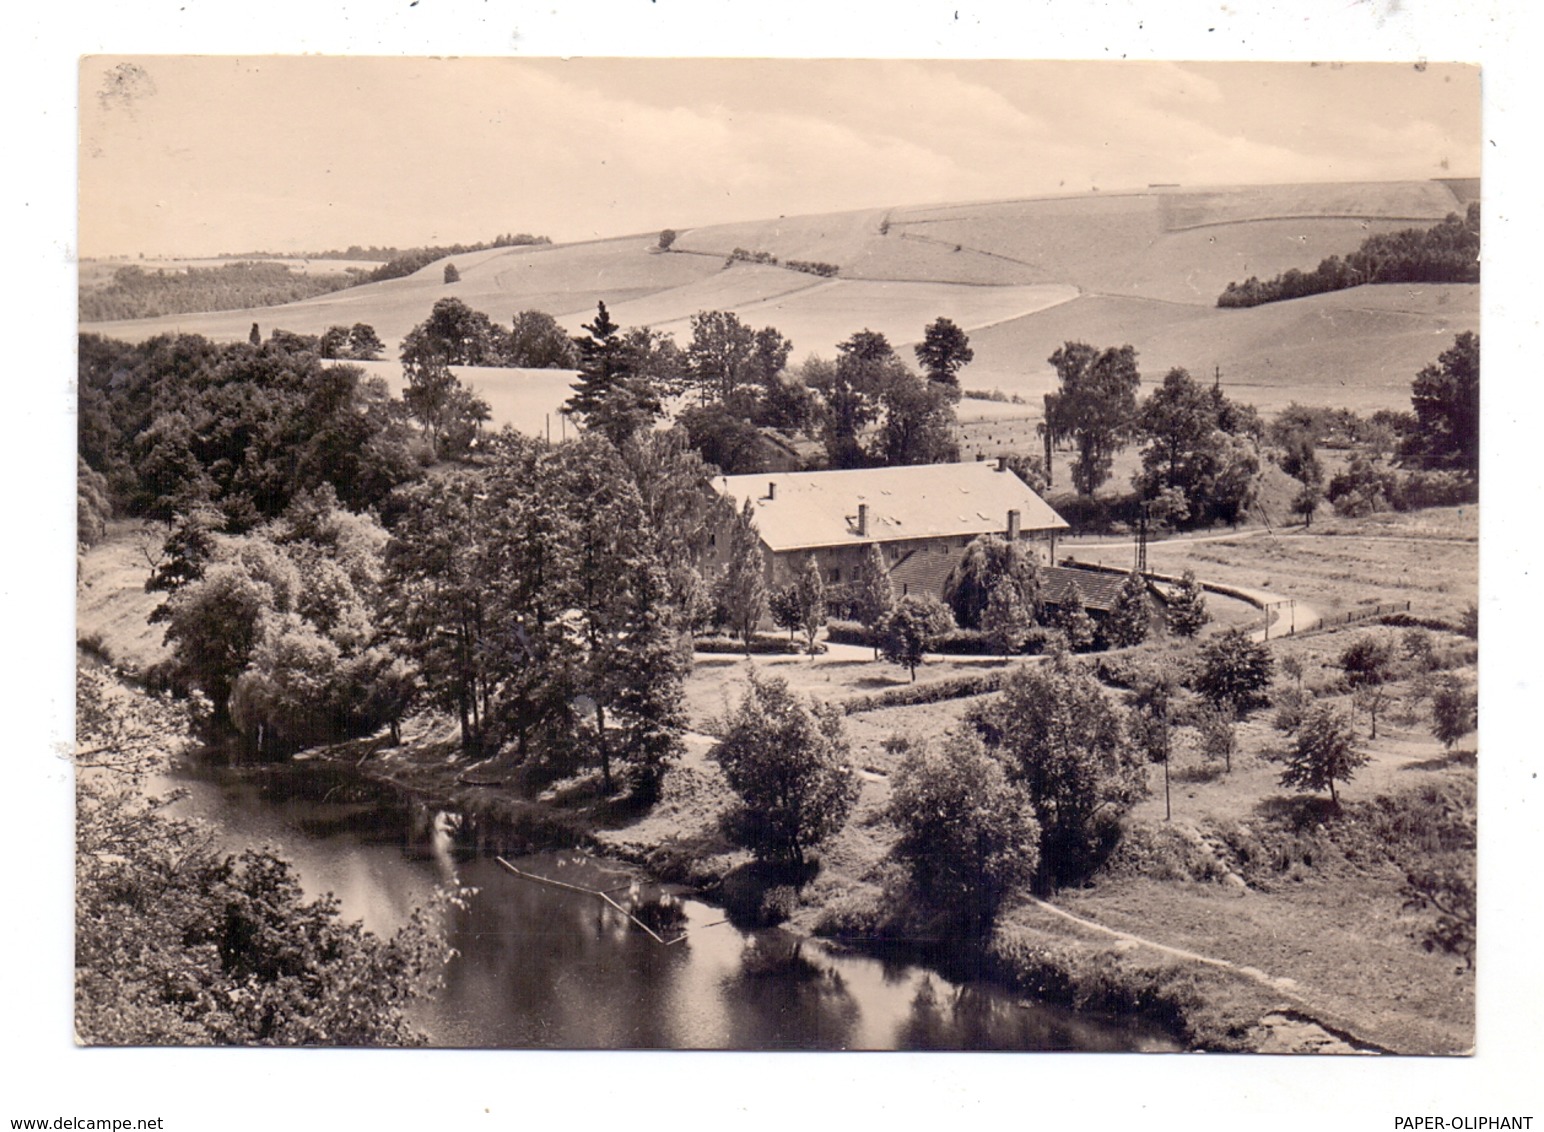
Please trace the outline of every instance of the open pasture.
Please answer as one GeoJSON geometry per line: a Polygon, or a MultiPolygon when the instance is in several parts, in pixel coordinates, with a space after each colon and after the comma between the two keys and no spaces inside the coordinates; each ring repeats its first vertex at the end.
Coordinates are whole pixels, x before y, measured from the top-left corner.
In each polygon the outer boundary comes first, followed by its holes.
{"type": "Polygon", "coordinates": [[[1289,269],[1312,270],[1324,257],[1352,253],[1368,235],[1434,222],[1461,207],[1449,188],[1437,182],[1312,186],[1259,186],[1195,193],[1156,190],[1148,193],[1102,194],[901,210],[892,214],[892,231],[1011,258],[1029,267],[1037,280],[1069,282],[1086,291],[1130,295],[1211,306],[1228,281],[1241,281],[1251,275],[1267,278],[1289,269]]]}
{"type": "Polygon", "coordinates": [[[1273,533],[1256,533],[1218,541],[1175,540],[1149,544],[1148,557],[1151,569],[1178,574],[1188,567],[1207,580],[1266,590],[1301,599],[1328,617],[1374,604],[1409,600],[1412,615],[1455,621],[1478,596],[1478,542],[1460,536],[1449,538],[1434,534],[1436,517],[1453,513],[1455,528],[1476,509],[1429,509],[1418,514],[1426,524],[1396,535],[1367,520],[1273,533]]]}

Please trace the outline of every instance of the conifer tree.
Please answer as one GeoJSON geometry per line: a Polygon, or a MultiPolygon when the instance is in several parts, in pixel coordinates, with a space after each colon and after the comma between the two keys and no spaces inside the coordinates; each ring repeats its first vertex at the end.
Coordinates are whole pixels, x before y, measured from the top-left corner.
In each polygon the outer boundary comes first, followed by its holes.
{"type": "Polygon", "coordinates": [[[1150,626],[1150,613],[1146,581],[1134,569],[1124,581],[1104,626],[1105,635],[1112,647],[1127,647],[1142,643],[1147,638],[1150,626]]]}
{"type": "Polygon", "coordinates": [[[1183,574],[1180,583],[1168,604],[1168,626],[1177,634],[1184,637],[1194,637],[1210,619],[1206,606],[1204,593],[1193,572],[1187,569],[1183,574]]]}

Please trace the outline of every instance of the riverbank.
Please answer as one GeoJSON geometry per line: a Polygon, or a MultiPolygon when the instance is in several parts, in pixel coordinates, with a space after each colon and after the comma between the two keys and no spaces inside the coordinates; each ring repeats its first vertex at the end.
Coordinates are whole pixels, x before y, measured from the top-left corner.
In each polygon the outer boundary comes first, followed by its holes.
{"type": "MultiPolygon", "coordinates": [[[[1027,900],[1008,908],[994,937],[981,953],[964,954],[918,940],[875,944],[842,931],[843,918],[884,899],[885,857],[896,833],[881,816],[892,768],[881,741],[895,730],[924,737],[952,726],[964,702],[858,713],[848,720],[855,760],[862,769],[863,791],[849,828],[823,851],[820,872],[803,891],[783,927],[800,935],[820,935],[863,953],[896,954],[934,966],[948,977],[984,978],[1024,997],[1099,1015],[1138,1017],[1159,1026],[1186,1048],[1236,1052],[1449,1053],[1464,1050],[1462,1001],[1435,1024],[1368,1004],[1365,976],[1342,986],[1343,963],[1368,961],[1363,948],[1346,943],[1358,925],[1313,910],[1326,884],[1270,892],[1223,879],[1159,879],[1128,868],[1083,889],[1059,894],[1054,905],[1027,900]],[[1306,962],[1329,989],[1299,977],[1306,962]]],[[[469,826],[492,825],[527,849],[569,845],[636,866],[656,879],[688,886],[701,897],[754,918],[759,891],[747,877],[749,857],[723,839],[716,822],[730,794],[709,754],[712,737],[694,733],[654,807],[641,813],[601,798],[592,774],[553,784],[532,799],[517,798],[509,783],[515,773],[496,760],[473,764],[459,757],[452,728],[419,722],[396,749],[375,740],[343,745],[314,755],[468,816],[469,826]]],[[[1372,958],[1377,975],[1416,963],[1424,980],[1454,980],[1450,962],[1426,955],[1408,938],[1399,938],[1400,951],[1372,958]]],[[[1252,789],[1263,768],[1241,755],[1233,791],[1252,789]]],[[[1146,846],[1155,827],[1138,815],[1136,841],[1146,846]]],[[[1366,900],[1366,884],[1346,886],[1345,901],[1366,900]]],[[[1418,1005],[1418,982],[1396,993],[1418,1005]]]]}

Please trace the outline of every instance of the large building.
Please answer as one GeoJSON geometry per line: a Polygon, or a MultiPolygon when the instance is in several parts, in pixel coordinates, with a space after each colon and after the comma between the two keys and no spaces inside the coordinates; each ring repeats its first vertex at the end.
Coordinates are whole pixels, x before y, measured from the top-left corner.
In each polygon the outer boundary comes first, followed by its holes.
{"type": "MultiPolygon", "coordinates": [[[[1001,461],[827,471],[776,473],[719,477],[714,485],[739,510],[750,500],[767,563],[769,587],[788,585],[812,553],[828,585],[850,582],[869,543],[879,546],[897,594],[940,594],[955,564],[974,537],[989,534],[1036,543],[1042,562],[1054,562],[1055,538],[1069,525],[1001,461]]],[[[722,532],[714,538],[721,550],[726,540],[722,532]]]]}

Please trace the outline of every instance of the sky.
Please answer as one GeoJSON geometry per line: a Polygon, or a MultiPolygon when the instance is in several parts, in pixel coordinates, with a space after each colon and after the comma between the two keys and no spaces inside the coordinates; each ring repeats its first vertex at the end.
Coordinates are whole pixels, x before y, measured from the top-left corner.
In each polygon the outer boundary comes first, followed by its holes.
{"type": "Polygon", "coordinates": [[[80,67],[80,255],[84,257],[314,251],[373,244],[402,246],[487,240],[503,232],[529,232],[565,241],[811,212],[1143,187],[1152,182],[1211,185],[1479,176],[1480,68],[1467,65],[863,60],[455,58],[283,56],[91,56],[80,67]]]}

